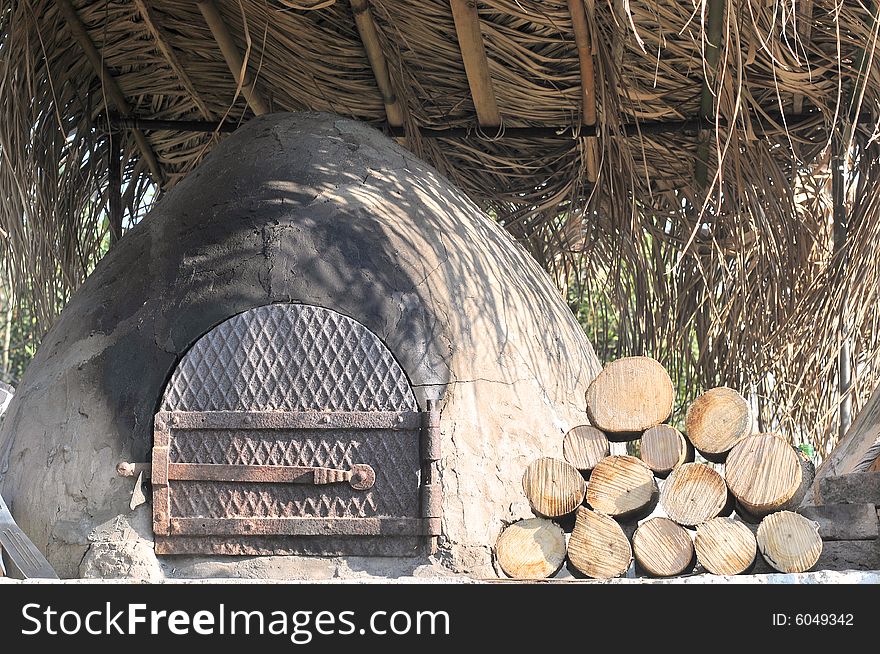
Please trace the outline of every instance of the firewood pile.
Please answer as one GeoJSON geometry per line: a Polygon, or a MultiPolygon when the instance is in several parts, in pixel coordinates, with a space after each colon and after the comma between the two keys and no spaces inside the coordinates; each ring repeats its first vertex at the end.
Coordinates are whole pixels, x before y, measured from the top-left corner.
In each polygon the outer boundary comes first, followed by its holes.
{"type": "Polygon", "coordinates": [[[816,476],[812,461],[778,433],[754,433],[751,406],[735,389],[722,387],[706,391],[687,408],[684,433],[666,423],[672,413],[675,389],[667,372],[655,359],[631,356],[608,364],[586,391],[586,409],[591,424],[573,427],[561,441],[562,458],[544,457],[529,463],[522,477],[523,490],[536,517],[515,522],[502,530],[496,545],[497,564],[506,576],[518,579],[550,578],[566,568],[573,576],[606,579],[627,575],[665,577],[701,573],[728,575],[763,572],[803,572],[815,569],[880,569],[877,504],[880,500],[880,473],[861,473],[822,480],[820,497],[806,498],[816,476]],[[639,455],[612,454],[612,442],[632,443],[628,450],[639,455]],[[860,475],[876,475],[876,481],[846,479],[860,475]],[[846,487],[850,495],[841,498],[840,486],[846,487]]]}

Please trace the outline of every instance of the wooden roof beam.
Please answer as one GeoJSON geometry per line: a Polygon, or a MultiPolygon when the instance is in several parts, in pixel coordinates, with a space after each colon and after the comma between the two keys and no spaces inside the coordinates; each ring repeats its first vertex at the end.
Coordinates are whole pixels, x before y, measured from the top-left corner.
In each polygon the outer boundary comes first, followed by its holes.
{"type": "Polygon", "coordinates": [[[497,127],[502,123],[497,104],[482,37],[476,4],[476,0],[450,0],[456,32],[473,101],[476,111],[479,124],[483,127],[497,127]]]}
{"type": "Polygon", "coordinates": [[[192,81],[182,63],[165,37],[163,30],[154,11],[145,0],[134,0],[134,3],[154,41],[159,51],[175,74],[183,87],[190,96],[202,115],[207,120],[212,120],[213,116],[204,101],[196,90],[192,81]]]}
{"type": "MultiPolygon", "coordinates": [[[[716,71],[721,51],[722,30],[724,22],[724,13],[726,9],[726,0],[709,0],[706,9],[706,23],[705,66],[708,76],[716,71]]],[[[702,134],[698,145],[695,163],[695,176],[698,187],[704,189],[708,181],[709,139],[708,134],[702,134]]],[[[700,116],[704,118],[711,118],[715,111],[715,97],[709,85],[709,80],[707,75],[702,82],[701,93],[700,116]]]]}
{"type": "MultiPolygon", "coordinates": [[[[117,82],[105,64],[101,55],[94,44],[76,10],[69,0],[58,0],[57,4],[63,16],[72,35],[81,48],[103,86],[105,93],[117,111],[124,115],[132,114],[133,110],[117,82]]],[[[164,177],[156,155],[145,135],[140,129],[134,129],[132,134],[155,182],[161,187],[164,177]]]]}
{"type": "Polygon", "coordinates": [[[381,94],[388,123],[393,127],[399,127],[403,125],[403,112],[399,101],[392,85],[386,59],[382,50],[368,0],[350,0],[355,22],[375,79],[381,94]]]}
{"type": "Polygon", "coordinates": [[[236,82],[239,86],[248,104],[256,115],[261,115],[269,112],[269,106],[257,89],[253,78],[245,67],[243,59],[235,41],[213,0],[199,0],[196,4],[201,12],[236,82]]]}
{"type": "Polygon", "coordinates": [[[568,5],[572,20],[575,39],[578,53],[582,91],[582,121],[584,125],[595,125],[597,118],[597,107],[591,36],[584,6],[583,0],[568,0],[568,5]]]}
{"type": "MultiPolygon", "coordinates": [[[[808,66],[809,60],[808,50],[811,38],[813,7],[813,0],[802,0],[801,6],[803,13],[801,17],[802,23],[798,25],[798,31],[808,66]]],[[[796,92],[793,97],[792,111],[796,114],[800,114],[803,109],[804,95],[796,92]]]]}
{"type": "MultiPolygon", "coordinates": [[[[568,0],[569,11],[572,19],[573,29],[578,54],[582,94],[582,124],[586,126],[595,126],[597,119],[597,106],[593,57],[591,35],[584,6],[584,0],[568,0]]],[[[588,180],[594,183],[597,179],[598,157],[598,143],[594,137],[589,137],[587,141],[586,162],[588,180]]]]}

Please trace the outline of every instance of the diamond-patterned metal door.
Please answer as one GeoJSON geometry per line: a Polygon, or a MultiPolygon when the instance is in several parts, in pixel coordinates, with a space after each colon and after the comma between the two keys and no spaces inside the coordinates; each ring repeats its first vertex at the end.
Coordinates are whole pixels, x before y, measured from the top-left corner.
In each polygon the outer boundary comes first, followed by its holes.
{"type": "Polygon", "coordinates": [[[203,336],[183,357],[166,386],[159,413],[155,415],[152,469],[154,518],[157,553],[278,554],[403,554],[415,552],[426,536],[438,532],[437,501],[430,470],[436,448],[437,421],[431,412],[421,414],[406,374],[379,338],[358,322],[334,311],[309,305],[288,304],[259,307],[230,318],[203,336]]]}

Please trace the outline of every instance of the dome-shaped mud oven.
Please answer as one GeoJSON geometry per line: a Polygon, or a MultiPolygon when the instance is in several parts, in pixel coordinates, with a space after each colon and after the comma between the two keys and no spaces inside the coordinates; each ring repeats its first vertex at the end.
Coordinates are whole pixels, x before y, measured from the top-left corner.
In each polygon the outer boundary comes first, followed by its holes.
{"type": "Polygon", "coordinates": [[[504,524],[530,514],[521,489],[522,471],[537,456],[559,454],[563,433],[586,420],[583,392],[600,368],[591,346],[548,278],[509,236],[436,172],[380,133],[356,122],[322,114],[285,114],[257,118],[221,144],[106,256],[68,304],[29,367],[0,430],[0,487],[20,525],[62,576],[264,576],[302,578],[363,575],[492,574],[491,547],[504,524]]]}

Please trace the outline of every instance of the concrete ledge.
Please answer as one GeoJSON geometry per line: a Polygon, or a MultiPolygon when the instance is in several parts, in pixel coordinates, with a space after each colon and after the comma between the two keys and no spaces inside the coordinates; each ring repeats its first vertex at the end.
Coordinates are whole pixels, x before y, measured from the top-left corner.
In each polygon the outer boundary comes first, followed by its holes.
{"type": "MultiPolygon", "coordinates": [[[[208,579],[169,579],[159,582],[163,584],[214,585],[261,584],[306,585],[318,584],[323,585],[380,584],[405,585],[464,584],[582,584],[635,585],[726,584],[880,584],[880,571],[818,571],[814,572],[787,574],[769,574],[726,576],[703,574],[666,579],[626,578],[607,580],[575,579],[551,579],[525,582],[505,579],[475,579],[464,577],[403,577],[395,579],[381,579],[377,578],[309,580],[214,578],[208,579]]],[[[0,585],[136,585],[147,583],[142,581],[127,579],[116,579],[18,580],[0,577],[0,585]]]]}

